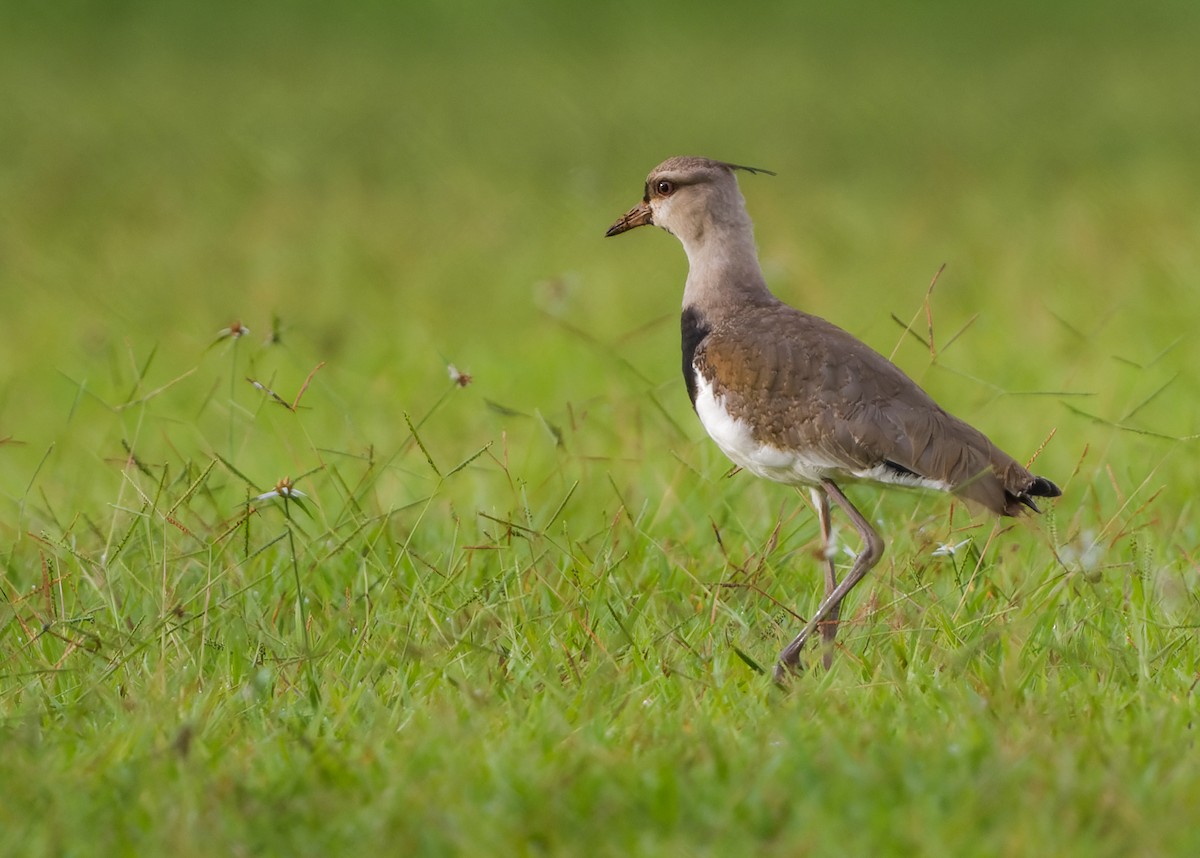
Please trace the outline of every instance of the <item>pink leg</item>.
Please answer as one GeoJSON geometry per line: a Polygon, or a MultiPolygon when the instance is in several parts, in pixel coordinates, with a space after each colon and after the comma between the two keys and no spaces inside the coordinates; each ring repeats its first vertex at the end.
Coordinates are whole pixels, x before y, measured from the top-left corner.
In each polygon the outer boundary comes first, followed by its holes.
{"type": "Polygon", "coordinates": [[[827,500],[831,500],[845,512],[863,541],[863,547],[846,578],[833,587],[812,617],[798,635],[780,653],[775,672],[776,682],[784,683],[789,674],[796,671],[800,653],[811,634],[832,616],[836,620],[842,600],[877,563],[881,557],[884,549],[884,543],[876,531],[835,484],[830,479],[822,480],[821,487],[827,500]]]}
{"type": "MultiPolygon", "coordinates": [[[[826,601],[831,596],[837,586],[836,569],[832,554],[831,538],[832,534],[829,498],[825,491],[819,488],[812,488],[811,495],[817,513],[821,534],[821,553],[826,562],[824,572],[825,594],[826,601]]],[[[833,606],[825,620],[820,625],[821,635],[823,643],[823,664],[826,670],[832,666],[833,654],[833,646],[838,629],[840,608],[840,604],[833,606]]]]}

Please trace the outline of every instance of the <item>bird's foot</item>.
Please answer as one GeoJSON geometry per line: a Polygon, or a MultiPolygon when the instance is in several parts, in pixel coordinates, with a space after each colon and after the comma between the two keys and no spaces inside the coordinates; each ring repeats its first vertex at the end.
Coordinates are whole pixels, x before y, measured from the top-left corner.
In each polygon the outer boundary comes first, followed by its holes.
{"type": "Polygon", "coordinates": [[[786,665],[782,662],[777,662],[774,669],[773,675],[773,679],[776,685],[784,689],[788,688],[793,677],[797,676],[803,673],[803,669],[798,663],[794,664],[786,665]]]}
{"type": "Polygon", "coordinates": [[[800,635],[782,650],[777,660],[773,676],[775,681],[778,685],[786,687],[792,677],[803,673],[804,669],[800,662],[800,654],[806,641],[806,636],[800,635]]]}
{"type": "MultiPolygon", "coordinates": [[[[805,668],[800,661],[800,654],[807,640],[806,637],[801,636],[788,645],[779,655],[773,674],[776,683],[785,686],[792,676],[803,673],[805,668]]],[[[832,640],[825,639],[821,659],[822,666],[827,671],[831,669],[834,661],[834,645],[832,640]]]]}

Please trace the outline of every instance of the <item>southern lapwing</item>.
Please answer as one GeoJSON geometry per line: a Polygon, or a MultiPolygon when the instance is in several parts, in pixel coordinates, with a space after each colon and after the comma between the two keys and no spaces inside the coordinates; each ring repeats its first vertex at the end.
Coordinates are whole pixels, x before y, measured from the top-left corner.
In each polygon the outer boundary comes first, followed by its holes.
{"type": "Polygon", "coordinates": [[[780,653],[774,675],[781,681],[797,667],[800,652],[815,629],[821,629],[828,666],[842,600],[881,558],[884,541],[838,486],[839,481],[856,481],[951,492],[1004,517],[1038,509],[1034,497],[1058,497],[1062,491],[1048,479],[1033,475],[973,427],[946,412],[894,364],[839,327],[784,304],[768,290],[758,261],[751,223],[734,172],[770,172],[703,158],[678,156],[662,163],[647,176],[643,199],[606,231],[610,237],[640,226],[656,225],[679,238],[690,263],[682,300],[682,369],[693,407],[709,435],[736,466],[780,483],[810,486],[826,548],[830,539],[830,500],[846,513],[864,543],[849,572],[839,583],[832,558],[825,569],[825,598],[801,631],[780,653]]]}

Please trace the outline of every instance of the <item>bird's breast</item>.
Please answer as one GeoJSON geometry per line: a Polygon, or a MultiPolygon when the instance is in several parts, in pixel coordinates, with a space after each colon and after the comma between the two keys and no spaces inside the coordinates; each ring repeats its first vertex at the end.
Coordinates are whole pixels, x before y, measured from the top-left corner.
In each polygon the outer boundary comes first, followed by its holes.
{"type": "Polygon", "coordinates": [[[737,465],[758,476],[775,481],[790,484],[817,484],[824,478],[840,472],[839,463],[821,455],[817,450],[786,449],[758,440],[750,421],[729,411],[724,397],[715,393],[711,381],[693,367],[693,375],[696,392],[694,404],[698,417],[708,434],[727,457],[737,465]]]}
{"type": "Polygon", "coordinates": [[[696,351],[701,343],[710,333],[711,327],[700,311],[694,307],[686,307],[683,312],[681,319],[682,359],[682,369],[689,396],[695,407],[697,397],[696,369],[694,364],[696,351]]]}

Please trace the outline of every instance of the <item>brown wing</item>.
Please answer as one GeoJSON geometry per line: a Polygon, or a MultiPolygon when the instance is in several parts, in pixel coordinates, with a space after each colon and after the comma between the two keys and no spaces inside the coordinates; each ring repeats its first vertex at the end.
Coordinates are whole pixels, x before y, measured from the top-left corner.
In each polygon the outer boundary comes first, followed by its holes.
{"type": "Polygon", "coordinates": [[[696,350],[697,366],[714,382],[714,392],[724,396],[727,410],[755,426],[755,439],[778,447],[808,450],[822,460],[835,461],[850,472],[883,468],[948,485],[955,492],[1000,514],[1016,514],[1022,503],[1033,506],[1028,494],[1058,495],[1052,483],[1034,477],[977,430],[943,410],[920,387],[883,356],[838,327],[780,303],[751,308],[715,326],[696,350]]]}

